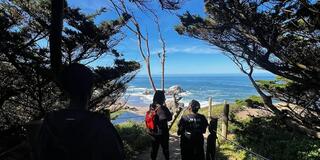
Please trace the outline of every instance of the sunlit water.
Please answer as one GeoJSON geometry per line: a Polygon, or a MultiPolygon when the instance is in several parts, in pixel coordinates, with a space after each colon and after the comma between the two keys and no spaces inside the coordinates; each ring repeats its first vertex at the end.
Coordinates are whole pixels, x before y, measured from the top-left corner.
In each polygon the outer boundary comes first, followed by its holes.
{"type": "MultiPolygon", "coordinates": [[[[229,102],[233,102],[237,99],[243,99],[248,97],[252,95],[257,95],[256,91],[249,80],[245,75],[237,74],[218,74],[214,75],[170,75],[166,77],[165,82],[165,88],[167,89],[175,84],[180,86],[186,91],[180,95],[184,98],[180,101],[186,104],[193,99],[197,100],[203,105],[208,104],[208,98],[212,96],[214,103],[221,103],[225,100],[229,102]]],[[[147,76],[137,76],[129,85],[125,97],[128,101],[128,105],[141,106],[141,107],[146,106],[151,103],[152,99],[152,95],[146,95],[143,93],[147,90],[151,90],[150,84],[147,76]]],[[[260,74],[255,76],[255,80],[270,80],[274,79],[274,76],[269,74],[260,74]]],[[[156,86],[160,86],[161,77],[157,76],[154,78],[156,86]]],[[[167,99],[171,99],[168,96],[167,99]]]]}

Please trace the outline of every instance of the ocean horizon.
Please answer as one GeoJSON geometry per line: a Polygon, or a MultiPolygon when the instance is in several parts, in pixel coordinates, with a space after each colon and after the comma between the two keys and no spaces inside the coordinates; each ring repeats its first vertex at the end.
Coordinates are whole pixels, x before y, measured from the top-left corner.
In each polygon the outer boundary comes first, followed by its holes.
{"type": "MultiPolygon", "coordinates": [[[[185,107],[192,99],[198,100],[202,106],[208,105],[208,101],[209,97],[212,97],[214,105],[215,104],[223,103],[225,99],[228,102],[233,102],[237,99],[243,99],[248,97],[252,95],[258,95],[255,89],[246,75],[242,74],[233,73],[227,74],[169,74],[165,75],[165,90],[167,90],[171,87],[175,85],[180,86],[185,92],[179,95],[183,98],[180,102],[185,103],[185,107]]],[[[138,75],[128,84],[128,88],[123,98],[127,101],[127,104],[132,106],[147,107],[152,101],[152,94],[147,95],[143,93],[147,91],[152,91],[152,89],[147,75],[138,75]]],[[[274,75],[267,73],[259,73],[253,76],[255,80],[272,80],[276,77],[274,75]]],[[[161,79],[161,75],[153,75],[155,85],[160,89],[161,79]]],[[[171,96],[166,96],[167,100],[171,99],[171,96]]]]}
{"type": "MultiPolygon", "coordinates": [[[[248,76],[242,73],[180,73],[182,74],[178,73],[180,74],[165,74],[165,77],[175,77],[192,76],[190,77],[199,76],[241,76],[246,77],[248,76]]],[[[259,76],[266,76],[275,77],[275,75],[269,72],[258,72],[253,75],[254,77],[259,76]]],[[[146,74],[139,74],[139,73],[135,76],[138,77],[148,77],[148,75],[146,74]]],[[[153,74],[152,77],[161,77],[161,74],[153,74]]]]}

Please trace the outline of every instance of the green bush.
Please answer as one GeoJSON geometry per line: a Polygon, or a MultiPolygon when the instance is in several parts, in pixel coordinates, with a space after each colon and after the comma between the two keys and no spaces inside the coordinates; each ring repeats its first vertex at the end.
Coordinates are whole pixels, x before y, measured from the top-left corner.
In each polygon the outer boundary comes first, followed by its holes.
{"type": "Polygon", "coordinates": [[[235,131],[237,141],[242,145],[250,149],[255,152],[260,154],[269,159],[284,160],[318,160],[320,156],[320,141],[307,136],[296,131],[286,127],[283,123],[274,117],[267,118],[253,118],[249,121],[245,122],[241,122],[242,126],[239,126],[239,129],[235,131]]]}
{"type": "Polygon", "coordinates": [[[125,152],[127,159],[135,159],[138,154],[145,149],[150,146],[151,142],[150,143],[151,138],[146,132],[144,124],[142,123],[130,121],[124,123],[122,123],[115,126],[123,141],[125,149],[125,152]]]}
{"type": "Polygon", "coordinates": [[[249,97],[244,100],[237,99],[235,102],[236,105],[239,106],[245,106],[249,107],[258,106],[262,106],[264,104],[263,99],[259,96],[253,95],[249,97]]]}
{"type": "Polygon", "coordinates": [[[238,99],[236,101],[235,99],[235,104],[238,106],[246,106],[248,104],[244,101],[246,100],[242,100],[238,99]]]}
{"type": "Polygon", "coordinates": [[[248,101],[248,99],[252,100],[254,104],[261,105],[264,103],[262,98],[260,96],[252,95],[254,96],[249,96],[251,97],[247,98],[248,101]]]}

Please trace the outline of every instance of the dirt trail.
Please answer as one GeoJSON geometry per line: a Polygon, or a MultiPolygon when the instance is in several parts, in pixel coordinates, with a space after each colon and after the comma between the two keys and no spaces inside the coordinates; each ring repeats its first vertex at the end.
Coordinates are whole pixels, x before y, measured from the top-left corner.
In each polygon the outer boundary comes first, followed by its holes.
{"type": "MultiPolygon", "coordinates": [[[[259,109],[250,108],[246,108],[246,109],[240,111],[236,113],[235,114],[236,117],[240,119],[246,119],[246,118],[254,116],[255,117],[259,117],[270,116],[271,114],[271,113],[265,110],[259,109]]],[[[181,159],[180,152],[180,145],[179,136],[175,135],[170,135],[169,147],[170,153],[170,159],[175,160],[179,160],[181,159]]],[[[139,160],[150,160],[150,156],[151,148],[148,148],[148,149],[141,153],[138,157],[139,160]]],[[[163,156],[161,147],[160,146],[158,153],[158,155],[157,160],[165,160],[163,156]]],[[[204,135],[205,139],[205,144],[206,144],[207,133],[204,135]]],[[[204,145],[205,148],[206,145],[204,145]]]]}
{"type": "MultiPolygon", "coordinates": [[[[180,152],[180,146],[179,137],[176,135],[170,135],[169,141],[170,159],[175,160],[179,160],[181,159],[180,152]]],[[[138,159],[141,160],[150,160],[150,156],[151,148],[148,148],[148,149],[140,154],[138,159]]],[[[165,159],[162,152],[162,148],[160,146],[158,152],[157,160],[165,160],[165,159]]]]}

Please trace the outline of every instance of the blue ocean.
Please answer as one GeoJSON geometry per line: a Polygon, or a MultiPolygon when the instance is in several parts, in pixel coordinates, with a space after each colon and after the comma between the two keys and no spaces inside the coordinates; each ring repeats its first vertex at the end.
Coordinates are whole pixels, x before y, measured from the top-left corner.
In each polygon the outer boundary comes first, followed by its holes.
{"type": "MultiPolygon", "coordinates": [[[[193,99],[198,100],[201,104],[203,106],[207,105],[209,97],[212,97],[214,104],[223,103],[224,99],[228,102],[233,102],[237,99],[243,99],[248,97],[252,95],[258,95],[255,89],[252,85],[247,76],[243,74],[213,74],[209,75],[166,75],[165,80],[165,87],[166,91],[170,86],[179,85],[185,92],[181,93],[182,98],[181,102],[185,103],[185,105],[193,99]]],[[[152,91],[151,86],[148,79],[148,76],[136,76],[135,79],[130,82],[126,93],[124,97],[127,101],[127,105],[138,106],[147,106],[151,103],[152,99],[152,94],[147,95],[143,93],[147,91],[152,91]]],[[[270,74],[258,74],[254,76],[254,80],[271,80],[275,78],[275,76],[270,74]]],[[[153,76],[156,85],[160,88],[160,84],[161,76],[153,76]]],[[[169,95],[166,99],[170,99],[169,95]]]]}

